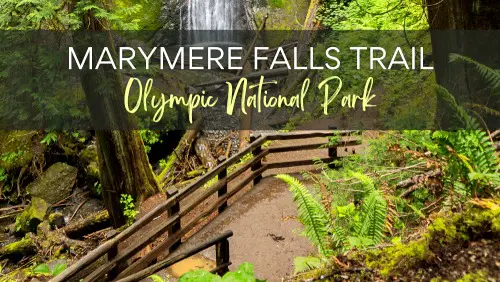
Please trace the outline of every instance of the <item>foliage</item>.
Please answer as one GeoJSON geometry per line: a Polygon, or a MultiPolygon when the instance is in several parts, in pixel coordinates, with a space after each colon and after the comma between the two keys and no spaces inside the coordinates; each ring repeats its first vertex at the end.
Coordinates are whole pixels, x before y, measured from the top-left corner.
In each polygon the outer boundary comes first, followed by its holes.
{"type": "Polygon", "coordinates": [[[39,274],[49,276],[56,276],[64,271],[67,267],[68,266],[64,263],[55,264],[51,269],[48,265],[49,264],[42,263],[44,264],[40,264],[33,268],[32,272],[35,274],[39,274]]]}
{"type": "MultiPolygon", "coordinates": [[[[293,198],[298,207],[299,220],[304,226],[304,235],[317,247],[320,258],[325,258],[335,253],[343,252],[355,247],[360,248],[376,245],[382,240],[387,216],[386,202],[379,190],[378,192],[368,177],[365,186],[366,190],[362,192],[362,203],[360,207],[355,207],[352,203],[345,206],[334,206],[329,215],[325,208],[299,180],[287,175],[278,175],[277,178],[286,182],[289,186],[290,190],[293,194],[293,198]]],[[[324,262],[320,259],[313,257],[299,257],[295,259],[295,271],[298,272],[306,271],[319,266],[324,262]]],[[[359,179],[365,176],[358,174],[359,179]]]]}
{"type": "Polygon", "coordinates": [[[303,224],[305,229],[303,233],[318,249],[319,254],[322,256],[330,255],[330,251],[328,245],[327,240],[329,225],[329,218],[324,208],[313,196],[305,186],[296,179],[288,175],[281,174],[276,176],[276,178],[281,179],[289,185],[289,188],[293,195],[294,202],[297,204],[299,221],[303,224]]]}
{"type": "Polygon", "coordinates": [[[136,210],[135,206],[134,201],[131,195],[126,194],[122,194],[120,197],[120,204],[122,205],[123,213],[127,220],[127,224],[131,224],[135,221],[136,217],[139,212],[136,210]]]}
{"type": "Polygon", "coordinates": [[[151,145],[153,145],[157,143],[162,143],[161,139],[160,138],[160,133],[152,130],[140,130],[140,134],[144,143],[145,147],[146,153],[149,153],[151,149],[151,145]]]}
{"type": "Polygon", "coordinates": [[[424,12],[419,1],[413,0],[355,0],[351,1],[347,0],[327,0],[320,8],[317,18],[324,25],[337,30],[422,30],[428,27],[424,12]]]}
{"type": "Polygon", "coordinates": [[[191,271],[185,274],[180,277],[179,282],[195,282],[208,281],[217,282],[219,281],[228,282],[232,281],[237,282],[239,281],[244,282],[253,282],[266,281],[264,280],[260,280],[255,278],[253,265],[249,263],[242,263],[236,271],[227,273],[222,277],[216,275],[204,270],[199,270],[191,271]]]}
{"type": "Polygon", "coordinates": [[[48,132],[45,136],[41,141],[41,143],[46,145],[49,146],[53,144],[57,143],[57,134],[54,132],[48,132]]]}

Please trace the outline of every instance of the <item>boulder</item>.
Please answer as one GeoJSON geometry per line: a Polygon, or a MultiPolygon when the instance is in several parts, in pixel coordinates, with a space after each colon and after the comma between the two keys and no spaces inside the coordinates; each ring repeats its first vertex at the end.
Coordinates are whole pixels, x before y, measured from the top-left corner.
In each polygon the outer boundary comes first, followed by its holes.
{"type": "Polygon", "coordinates": [[[44,219],[48,209],[49,205],[41,198],[33,197],[30,204],[27,206],[21,214],[17,216],[15,226],[16,232],[22,233],[24,234],[30,232],[36,232],[38,226],[44,219]]]}
{"type": "Polygon", "coordinates": [[[56,203],[68,197],[71,193],[76,181],[78,170],[74,167],[68,165],[64,163],[56,163],[50,167],[35,181],[28,185],[27,190],[32,196],[40,198],[51,204],[56,203]]]}

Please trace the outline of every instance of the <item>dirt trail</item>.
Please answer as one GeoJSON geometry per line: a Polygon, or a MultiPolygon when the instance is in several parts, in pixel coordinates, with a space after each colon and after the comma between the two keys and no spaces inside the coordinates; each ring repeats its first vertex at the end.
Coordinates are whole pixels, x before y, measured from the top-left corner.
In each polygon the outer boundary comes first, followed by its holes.
{"type": "MultiPolygon", "coordinates": [[[[178,251],[186,250],[204,241],[228,230],[232,230],[234,235],[230,240],[230,256],[233,264],[229,269],[234,269],[244,262],[250,262],[254,264],[256,275],[269,281],[281,281],[293,275],[293,259],[297,256],[305,256],[315,253],[315,248],[301,235],[302,225],[296,220],[297,212],[287,185],[273,176],[279,173],[291,173],[301,179],[300,173],[306,170],[314,169],[314,166],[302,166],[290,168],[270,170],[266,172],[261,182],[255,187],[246,189],[237,201],[232,202],[227,210],[201,229],[184,243],[178,251]]],[[[268,163],[285,161],[327,157],[328,153],[326,149],[280,153],[268,156],[264,161],[268,163]]],[[[281,146],[295,144],[310,144],[326,141],[326,138],[312,138],[314,139],[295,140],[274,142],[271,146],[281,146]]],[[[201,254],[215,261],[215,249],[211,248],[201,254]]]]}

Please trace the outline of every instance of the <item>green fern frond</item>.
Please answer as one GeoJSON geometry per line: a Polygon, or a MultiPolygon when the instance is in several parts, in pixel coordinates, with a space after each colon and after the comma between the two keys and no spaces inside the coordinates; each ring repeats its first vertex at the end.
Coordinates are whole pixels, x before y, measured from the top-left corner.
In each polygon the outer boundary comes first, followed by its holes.
{"type": "Polygon", "coordinates": [[[308,256],[309,257],[300,257],[300,256],[294,258],[294,270],[295,274],[301,273],[309,271],[320,268],[324,264],[322,260],[320,258],[308,256]]]}
{"type": "Polygon", "coordinates": [[[364,237],[368,238],[372,240],[374,244],[378,243],[383,237],[383,233],[385,229],[385,225],[387,213],[387,204],[382,194],[378,191],[373,191],[363,199],[363,203],[361,208],[360,221],[355,225],[356,232],[358,237],[364,237]]]}
{"type": "Polygon", "coordinates": [[[456,54],[450,54],[450,61],[453,62],[464,62],[470,64],[471,64],[475,67],[478,72],[492,88],[496,89],[500,88],[500,71],[491,68],[472,59],[462,55],[456,54]]]}
{"type": "Polygon", "coordinates": [[[285,174],[280,174],[275,177],[289,184],[289,189],[293,195],[293,199],[298,208],[298,219],[304,226],[304,230],[303,234],[317,247],[320,255],[325,256],[331,253],[327,243],[328,233],[328,228],[330,219],[324,208],[314,197],[310,192],[300,181],[293,177],[285,174]]]}
{"type": "Polygon", "coordinates": [[[477,109],[490,115],[495,116],[500,116],[500,111],[490,108],[486,106],[474,103],[464,103],[463,105],[468,108],[477,109]]]}
{"type": "Polygon", "coordinates": [[[437,89],[437,92],[443,99],[449,103],[456,112],[457,117],[462,121],[466,129],[481,129],[480,124],[477,120],[467,113],[467,112],[462,106],[458,105],[454,97],[447,89],[443,87],[438,85],[436,91],[437,89]]]}

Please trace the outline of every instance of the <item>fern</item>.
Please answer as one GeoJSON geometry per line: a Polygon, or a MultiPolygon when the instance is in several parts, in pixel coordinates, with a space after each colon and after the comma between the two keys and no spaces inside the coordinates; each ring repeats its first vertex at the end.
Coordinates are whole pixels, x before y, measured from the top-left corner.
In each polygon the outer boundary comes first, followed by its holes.
{"type": "Polygon", "coordinates": [[[329,224],[329,217],[324,208],[313,196],[303,184],[295,178],[288,175],[280,174],[275,177],[282,180],[288,184],[290,190],[293,194],[293,201],[297,204],[299,221],[303,224],[305,229],[303,233],[318,249],[320,255],[325,256],[332,253],[327,243],[329,224]]]}
{"type": "Polygon", "coordinates": [[[296,274],[313,270],[319,268],[324,264],[322,260],[321,259],[316,257],[309,256],[307,257],[295,257],[294,260],[294,270],[295,274],[296,274]]]}
{"type": "Polygon", "coordinates": [[[471,64],[475,67],[478,72],[490,86],[494,89],[500,89],[500,70],[496,70],[491,68],[472,59],[462,55],[456,54],[450,54],[450,61],[453,62],[464,62],[470,64],[471,64]]]}
{"type": "Polygon", "coordinates": [[[361,208],[360,221],[355,224],[356,236],[370,239],[372,241],[371,244],[377,244],[383,237],[383,232],[385,228],[385,225],[387,213],[387,204],[381,193],[378,191],[372,191],[363,199],[363,203],[361,208]]]}

